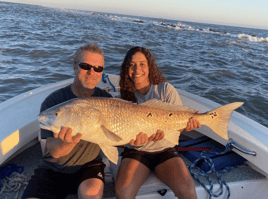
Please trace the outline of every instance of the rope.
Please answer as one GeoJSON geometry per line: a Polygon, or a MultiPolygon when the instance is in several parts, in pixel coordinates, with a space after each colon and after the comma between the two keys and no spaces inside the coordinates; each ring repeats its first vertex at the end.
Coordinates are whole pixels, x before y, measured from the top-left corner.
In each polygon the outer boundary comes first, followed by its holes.
{"type": "Polygon", "coordinates": [[[230,149],[232,148],[229,143],[226,146],[224,151],[222,152],[217,152],[205,151],[200,154],[201,157],[193,162],[192,165],[189,165],[189,170],[194,179],[196,179],[207,192],[209,194],[209,198],[211,199],[213,197],[218,197],[222,195],[223,193],[223,186],[225,186],[227,191],[227,195],[226,198],[229,199],[231,194],[230,193],[230,188],[222,178],[222,174],[225,173],[229,172],[232,168],[236,168],[234,167],[228,167],[224,168],[221,172],[217,172],[214,165],[213,161],[209,157],[202,155],[207,152],[218,155],[222,155],[232,150],[230,149]],[[220,186],[218,190],[214,191],[213,188],[213,183],[209,176],[209,174],[213,173],[214,172],[216,174],[218,182],[219,182],[220,186]],[[210,170],[206,172],[201,169],[197,166],[197,163],[201,160],[208,164],[210,168],[210,170]],[[210,188],[206,188],[208,187],[203,183],[200,181],[199,177],[203,177],[201,176],[206,177],[207,181],[209,182],[210,188]],[[194,174],[193,169],[197,169],[200,173],[195,173],[194,174]]]}
{"type": "Polygon", "coordinates": [[[116,92],[116,88],[115,87],[112,83],[109,78],[109,75],[108,75],[104,73],[102,75],[102,81],[105,83],[107,83],[107,79],[109,83],[112,87],[114,92],[116,92]]]}
{"type": "Polygon", "coordinates": [[[3,167],[0,167],[0,179],[1,177],[0,183],[0,187],[1,191],[0,192],[0,197],[3,193],[4,192],[17,192],[15,198],[18,198],[18,196],[20,189],[22,185],[27,185],[27,178],[25,175],[21,174],[23,172],[24,168],[19,166],[19,167],[14,164],[9,164],[3,167]]]}

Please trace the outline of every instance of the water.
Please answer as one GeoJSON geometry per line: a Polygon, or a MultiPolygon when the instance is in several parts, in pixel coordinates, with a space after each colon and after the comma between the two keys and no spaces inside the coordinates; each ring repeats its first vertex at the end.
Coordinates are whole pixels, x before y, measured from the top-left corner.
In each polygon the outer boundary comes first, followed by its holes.
{"type": "Polygon", "coordinates": [[[86,43],[96,43],[105,51],[105,73],[119,74],[119,68],[128,49],[134,46],[143,46],[151,50],[156,58],[158,65],[163,71],[169,82],[176,87],[201,96],[222,104],[238,101],[242,101],[246,103],[237,111],[268,127],[268,118],[267,114],[268,104],[268,31],[264,30],[206,24],[160,19],[100,13],[96,13],[88,11],[49,8],[31,5],[0,2],[0,103],[29,90],[48,84],[53,83],[73,77],[72,61],[75,50],[86,43]]]}

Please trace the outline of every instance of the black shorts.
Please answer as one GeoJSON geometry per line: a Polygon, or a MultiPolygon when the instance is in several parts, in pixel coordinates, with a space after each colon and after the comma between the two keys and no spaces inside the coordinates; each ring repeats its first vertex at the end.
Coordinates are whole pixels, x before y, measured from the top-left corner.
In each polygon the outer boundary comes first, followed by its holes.
{"type": "Polygon", "coordinates": [[[29,198],[33,197],[43,199],[65,199],[68,194],[77,194],[78,187],[83,181],[92,178],[97,178],[101,180],[105,183],[104,178],[104,172],[105,164],[98,160],[93,160],[82,167],[78,172],[70,174],[56,172],[50,169],[44,168],[37,168],[34,172],[34,174],[29,181],[28,185],[25,190],[23,194],[22,199],[29,198]]]}
{"type": "Polygon", "coordinates": [[[127,158],[135,159],[136,160],[140,162],[146,166],[152,171],[154,171],[155,167],[160,164],[171,158],[176,157],[180,157],[179,153],[177,152],[175,148],[168,148],[158,152],[148,152],[140,151],[133,149],[129,149],[125,147],[125,149],[123,153],[122,154],[122,159],[127,158]]]}

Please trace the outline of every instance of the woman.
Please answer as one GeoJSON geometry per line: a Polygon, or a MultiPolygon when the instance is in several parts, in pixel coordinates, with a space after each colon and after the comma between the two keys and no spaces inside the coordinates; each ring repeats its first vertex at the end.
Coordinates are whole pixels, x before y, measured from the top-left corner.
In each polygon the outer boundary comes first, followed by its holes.
{"type": "MultiPolygon", "coordinates": [[[[193,180],[185,164],[176,151],[173,144],[165,139],[161,139],[163,136],[163,132],[158,131],[156,135],[158,138],[139,146],[132,140],[131,144],[126,146],[122,156],[122,160],[119,168],[115,185],[115,192],[118,199],[126,198],[130,199],[134,199],[139,189],[149,176],[150,174],[150,170],[153,170],[156,176],[171,188],[177,198],[197,198],[193,180]]],[[[176,105],[182,105],[180,97],[176,90],[172,85],[168,83],[160,70],[157,66],[149,51],[145,48],[141,47],[134,47],[128,51],[121,66],[120,78],[121,98],[127,100],[134,102],[141,103],[153,98],[154,98],[176,105]]],[[[188,123],[186,129],[182,129],[188,131],[201,127],[200,123],[193,118],[191,118],[188,123]]],[[[140,144],[148,141],[147,135],[140,134],[135,141],[141,141],[140,144]]]]}

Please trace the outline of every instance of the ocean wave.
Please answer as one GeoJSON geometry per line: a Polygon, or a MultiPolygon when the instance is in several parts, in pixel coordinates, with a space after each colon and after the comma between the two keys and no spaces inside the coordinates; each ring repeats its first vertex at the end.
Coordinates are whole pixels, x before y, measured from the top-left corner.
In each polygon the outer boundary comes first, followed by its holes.
{"type": "Polygon", "coordinates": [[[223,30],[219,30],[208,27],[206,28],[194,27],[181,22],[177,22],[177,24],[173,22],[174,23],[170,23],[155,21],[147,21],[143,19],[128,17],[123,17],[115,15],[109,15],[109,19],[117,21],[122,20],[130,22],[137,24],[151,24],[157,26],[162,26],[167,28],[170,29],[174,28],[176,30],[181,30],[194,31],[206,33],[217,34],[229,36],[234,37],[241,39],[247,39],[248,41],[255,42],[268,42],[268,37],[259,37],[255,35],[249,35],[244,33],[238,34],[234,34],[230,33],[227,31],[223,30]]]}
{"type": "Polygon", "coordinates": [[[268,42],[268,37],[264,38],[263,37],[259,37],[255,35],[240,34],[239,33],[238,38],[242,39],[246,39],[253,42],[268,42]]]}
{"type": "MultiPolygon", "coordinates": [[[[152,25],[160,27],[165,27],[169,29],[173,29],[177,31],[183,30],[188,31],[194,31],[202,33],[206,33],[223,35],[237,38],[241,39],[245,39],[248,41],[252,42],[256,42],[267,43],[268,41],[268,37],[258,36],[253,34],[243,33],[237,33],[239,34],[232,33],[226,30],[226,28],[223,30],[217,28],[207,27],[199,27],[188,24],[188,22],[183,22],[174,20],[170,20],[170,22],[167,21],[169,20],[162,21],[158,19],[154,19],[148,20],[148,19],[129,16],[112,14],[103,13],[99,13],[90,11],[81,10],[67,9],[47,8],[43,7],[43,9],[48,9],[47,16],[44,16],[52,19],[53,15],[51,15],[51,9],[56,10],[60,12],[64,12],[66,14],[71,14],[73,15],[68,17],[78,17],[82,14],[85,15],[89,15],[106,18],[113,21],[118,21],[132,23],[138,25],[152,25]]],[[[209,24],[205,25],[203,26],[208,26],[209,24]]]]}

